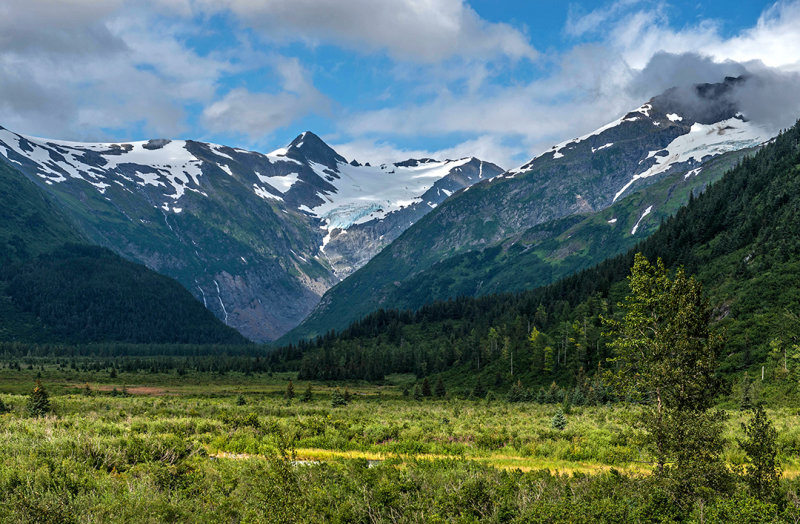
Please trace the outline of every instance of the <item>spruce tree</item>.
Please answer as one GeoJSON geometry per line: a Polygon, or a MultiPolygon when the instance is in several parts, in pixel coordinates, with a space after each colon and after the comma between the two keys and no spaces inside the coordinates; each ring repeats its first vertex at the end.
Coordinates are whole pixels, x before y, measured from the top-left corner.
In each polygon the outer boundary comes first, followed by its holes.
{"type": "Polygon", "coordinates": [[[567,420],[561,408],[559,408],[553,417],[551,421],[551,427],[558,430],[564,430],[567,424],[567,420]]]}
{"type": "Polygon", "coordinates": [[[290,378],[286,388],[285,394],[285,398],[288,400],[292,400],[295,395],[293,382],[290,378]]]}
{"type": "Polygon", "coordinates": [[[508,392],[507,399],[508,402],[520,402],[524,401],[528,399],[528,395],[527,391],[522,384],[520,380],[517,381],[508,392]]]}
{"type": "Polygon", "coordinates": [[[414,385],[413,395],[414,399],[418,401],[423,399],[423,397],[419,384],[414,385]]]}
{"type": "Polygon", "coordinates": [[[446,393],[446,391],[445,386],[441,377],[440,375],[436,384],[435,389],[435,395],[440,398],[445,397],[446,393]]]}
{"type": "Polygon", "coordinates": [[[341,407],[347,405],[347,401],[343,395],[342,396],[341,390],[336,389],[331,396],[331,407],[341,407]]]}
{"type": "Polygon", "coordinates": [[[777,496],[782,469],[777,456],[778,449],[777,438],[777,432],[764,410],[762,405],[758,404],[753,411],[753,415],[749,423],[741,423],[746,438],[738,440],[738,445],[746,453],[746,464],[744,468],[744,478],[753,495],[765,501],[773,501],[777,496]]]}
{"type": "Polygon", "coordinates": [[[0,415],[7,413],[11,411],[10,407],[1,399],[0,400],[0,415]]]}
{"type": "Polygon", "coordinates": [[[425,377],[422,384],[422,395],[425,397],[431,397],[432,393],[429,381],[427,377],[425,377]]]}
{"type": "Polygon", "coordinates": [[[34,388],[29,397],[28,402],[27,409],[30,415],[34,417],[38,417],[47,415],[51,411],[51,407],[48,394],[39,380],[37,380],[34,388]]]}
{"type": "Polygon", "coordinates": [[[479,377],[474,387],[472,392],[472,396],[479,399],[484,397],[486,394],[486,390],[483,385],[482,381],[479,377]]]}
{"type": "Polygon", "coordinates": [[[302,403],[303,402],[309,402],[313,399],[312,388],[311,383],[309,382],[301,398],[302,403]]]}

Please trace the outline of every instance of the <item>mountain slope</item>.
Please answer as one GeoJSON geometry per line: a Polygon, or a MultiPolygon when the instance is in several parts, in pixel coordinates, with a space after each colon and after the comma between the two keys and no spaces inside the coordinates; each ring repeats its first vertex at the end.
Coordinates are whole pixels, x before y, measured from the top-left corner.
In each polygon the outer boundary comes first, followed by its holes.
{"type": "Polygon", "coordinates": [[[21,174],[0,161],[0,307],[0,341],[71,342],[78,343],[120,341],[128,342],[243,343],[248,342],[233,330],[223,325],[177,282],[121,258],[106,249],[85,245],[87,241],[44,193],[21,174]]]}
{"type": "Polygon", "coordinates": [[[540,287],[594,265],[611,256],[624,252],[656,230],[660,223],[688,202],[691,194],[698,194],[732,168],[746,155],[756,153],[749,148],[715,157],[688,173],[676,172],[650,186],[634,192],[601,211],[570,216],[540,224],[489,248],[467,252],[446,259],[410,277],[398,285],[391,286],[384,302],[401,309],[416,309],[427,303],[459,296],[480,296],[495,293],[513,292],[540,287]]]}
{"type": "Polygon", "coordinates": [[[349,164],[313,133],[302,133],[286,148],[264,154],[194,141],[151,140],[146,142],[87,144],[27,137],[0,128],[0,154],[53,197],[65,214],[75,222],[84,238],[179,281],[222,321],[254,340],[271,340],[295,325],[315,306],[322,293],[396,237],[416,219],[446,198],[445,188],[454,191],[479,180],[483,173],[496,174],[503,170],[477,160],[408,162],[374,167],[349,164]],[[369,241],[356,246],[346,240],[344,232],[352,228],[369,241]],[[430,192],[437,184],[447,186],[433,196],[430,192]]]}
{"type": "Polygon", "coordinates": [[[800,123],[743,162],[668,219],[653,234],[626,253],[550,285],[521,293],[467,298],[427,305],[416,312],[378,311],[351,325],[338,336],[326,335],[315,342],[282,349],[274,355],[290,355],[306,376],[377,378],[389,373],[414,372],[421,376],[442,372],[461,384],[489,383],[509,385],[509,355],[514,355],[515,375],[525,386],[546,385],[553,380],[582,385],[582,374],[598,368],[608,355],[600,317],[614,315],[616,302],[627,293],[627,277],[636,251],[644,253],[651,261],[659,257],[671,268],[681,265],[701,280],[715,310],[716,328],[727,335],[722,372],[736,372],[766,363],[770,378],[781,376],[783,348],[800,338],[800,323],[796,321],[800,302],[800,191],[800,123]],[[528,337],[534,326],[542,333],[531,342],[528,337]],[[771,341],[778,341],[773,352],[771,341]]]}
{"type": "MultiPolygon", "coordinates": [[[[745,119],[727,96],[743,79],[728,78],[724,83],[699,85],[687,90],[670,90],[617,120],[586,136],[559,144],[517,169],[488,181],[474,185],[454,195],[403,233],[399,238],[360,270],[329,291],[306,321],[283,340],[293,340],[340,328],[372,309],[420,305],[413,301],[405,302],[398,289],[429,285],[421,276],[436,264],[460,254],[489,249],[508,244],[538,225],[579,213],[596,212],[605,209],[629,195],[668,177],[688,175],[690,185],[695,174],[702,173],[703,161],[725,153],[754,147],[769,138],[765,132],[745,119]],[[356,304],[352,310],[343,304],[356,304]]],[[[594,262],[619,251],[609,250],[590,260],[594,262]]],[[[552,280],[542,279],[534,283],[541,284],[552,280]]]]}

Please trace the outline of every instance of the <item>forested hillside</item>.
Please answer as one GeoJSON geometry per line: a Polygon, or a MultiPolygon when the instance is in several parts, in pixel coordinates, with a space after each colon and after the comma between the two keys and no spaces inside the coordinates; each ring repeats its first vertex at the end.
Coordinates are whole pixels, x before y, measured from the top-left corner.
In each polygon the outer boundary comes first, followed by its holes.
{"type": "Polygon", "coordinates": [[[91,246],[41,190],[14,169],[0,162],[0,341],[84,343],[88,342],[243,343],[248,342],[232,329],[222,324],[177,282],[155,273],[144,266],[127,261],[103,248],[91,246]]]}
{"type": "Polygon", "coordinates": [[[473,299],[465,298],[427,305],[416,311],[376,311],[336,335],[331,333],[310,343],[284,347],[273,358],[296,364],[304,377],[377,379],[394,372],[413,372],[420,376],[444,372],[451,382],[473,387],[478,381],[507,386],[519,378],[528,387],[549,384],[553,379],[569,385],[603,364],[608,354],[600,316],[614,316],[616,304],[627,292],[627,278],[635,253],[641,252],[652,260],[660,256],[669,268],[683,266],[702,281],[715,309],[715,323],[727,335],[720,369],[725,372],[744,370],[767,361],[777,373],[782,366],[784,350],[790,353],[800,334],[797,312],[800,302],[800,176],[800,127],[796,125],[739,165],[664,222],[654,234],[624,254],[548,286],[517,294],[491,295],[473,299]]]}
{"type": "MultiPolygon", "coordinates": [[[[325,299],[331,301],[327,314],[311,315],[302,325],[282,339],[287,343],[326,332],[337,326],[345,327],[348,319],[357,319],[373,311],[376,303],[389,304],[391,309],[417,309],[428,303],[463,296],[476,296],[521,291],[547,285],[626,251],[656,230],[662,220],[670,216],[688,202],[690,193],[699,194],[708,185],[718,180],[745,156],[754,153],[756,149],[751,148],[724,154],[706,161],[702,167],[687,171],[679,170],[652,185],[642,188],[601,211],[577,214],[540,224],[489,247],[456,255],[445,259],[407,278],[385,286],[379,295],[368,296],[369,291],[357,285],[344,285],[325,299]]],[[[379,281],[392,272],[386,267],[394,263],[394,255],[388,250],[375,257],[356,279],[366,282],[371,277],[379,281]]]]}

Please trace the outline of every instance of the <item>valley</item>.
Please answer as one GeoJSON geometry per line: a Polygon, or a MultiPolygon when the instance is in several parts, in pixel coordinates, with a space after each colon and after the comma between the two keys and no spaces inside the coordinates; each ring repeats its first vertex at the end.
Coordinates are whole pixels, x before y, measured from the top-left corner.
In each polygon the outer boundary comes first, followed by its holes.
{"type": "Polygon", "coordinates": [[[800,521],[800,65],[800,0],[748,2],[484,2],[456,0],[341,2],[247,1],[52,2],[9,0],[0,11],[0,523],[199,523],[796,523],[800,521]]]}

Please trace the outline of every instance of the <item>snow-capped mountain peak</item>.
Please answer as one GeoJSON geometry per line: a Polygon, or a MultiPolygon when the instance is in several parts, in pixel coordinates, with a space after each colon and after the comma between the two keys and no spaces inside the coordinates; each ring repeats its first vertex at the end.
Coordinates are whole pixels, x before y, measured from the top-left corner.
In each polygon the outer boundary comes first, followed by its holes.
{"type": "Polygon", "coordinates": [[[286,156],[300,160],[310,161],[334,169],[338,163],[346,163],[347,161],[319,137],[310,131],[306,131],[296,137],[286,148],[286,156]]]}
{"type": "Polygon", "coordinates": [[[609,203],[614,202],[639,181],[677,169],[691,169],[710,157],[731,151],[758,146],[770,138],[770,133],[749,121],[739,112],[730,94],[733,88],[747,81],[747,77],[727,78],[719,84],[701,84],[689,87],[671,89],[613,121],[583,136],[562,142],[537,155],[527,163],[506,173],[505,177],[519,176],[550,164],[568,165],[585,160],[586,154],[598,158],[594,164],[601,165],[605,159],[616,157],[623,149],[630,158],[625,168],[616,173],[615,178],[625,175],[614,189],[609,203]]]}

